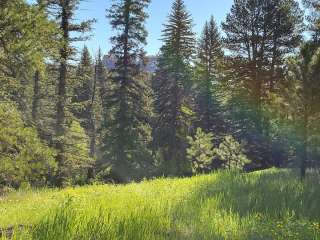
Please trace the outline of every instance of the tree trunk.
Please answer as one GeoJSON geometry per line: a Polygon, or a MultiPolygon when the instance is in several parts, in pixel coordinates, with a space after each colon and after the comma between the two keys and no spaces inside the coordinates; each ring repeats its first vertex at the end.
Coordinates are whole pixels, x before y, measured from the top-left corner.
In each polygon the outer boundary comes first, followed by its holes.
{"type": "MultiPolygon", "coordinates": [[[[97,66],[95,66],[94,79],[92,89],[92,95],[90,107],[90,145],[89,154],[90,158],[94,159],[95,157],[96,136],[96,127],[95,116],[94,107],[96,92],[97,72],[97,66]]],[[[94,166],[90,166],[88,170],[87,180],[89,181],[94,178],[95,173],[94,172],[94,166]]]]}
{"type": "Polygon", "coordinates": [[[307,166],[308,160],[308,118],[309,120],[307,110],[306,108],[305,110],[303,122],[303,139],[301,155],[301,160],[300,171],[302,181],[304,178],[305,180],[307,166]]]}
{"type": "Polygon", "coordinates": [[[36,123],[37,121],[38,114],[39,110],[40,96],[40,73],[37,69],[34,75],[34,86],[33,93],[32,110],[32,119],[33,123],[36,123]]]}
{"type": "Polygon", "coordinates": [[[63,45],[60,51],[60,64],[58,84],[58,99],[56,107],[57,108],[56,119],[56,136],[57,140],[56,144],[57,154],[56,160],[57,158],[58,167],[56,179],[56,185],[59,187],[63,187],[65,182],[67,178],[67,170],[65,166],[65,150],[64,146],[65,126],[65,116],[66,94],[67,67],[68,56],[69,54],[69,19],[67,11],[68,6],[63,5],[62,12],[62,17],[60,29],[63,31],[63,45]]]}

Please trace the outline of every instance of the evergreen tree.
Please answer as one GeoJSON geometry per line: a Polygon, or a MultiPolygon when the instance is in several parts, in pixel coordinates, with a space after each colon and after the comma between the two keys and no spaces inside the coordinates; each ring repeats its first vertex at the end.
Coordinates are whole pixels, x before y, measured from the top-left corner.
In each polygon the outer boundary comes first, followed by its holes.
{"type": "MultiPolygon", "coordinates": [[[[51,57],[57,48],[55,38],[57,31],[57,27],[53,22],[49,20],[43,8],[37,5],[30,5],[22,0],[14,0],[1,2],[0,13],[0,26],[1,30],[0,53],[0,99],[5,101],[10,100],[17,102],[19,106],[19,110],[23,111],[23,117],[29,121],[31,113],[30,108],[33,95],[33,81],[35,73],[43,71],[45,67],[44,60],[51,57]]],[[[37,106],[37,101],[35,101],[33,106],[37,106]]],[[[37,109],[32,107],[33,111],[37,109]]]]}
{"type": "Polygon", "coordinates": [[[210,171],[212,167],[212,163],[216,155],[216,152],[214,148],[213,142],[214,138],[212,133],[205,133],[201,128],[197,128],[194,138],[190,137],[188,137],[189,146],[187,150],[187,156],[190,161],[191,161],[193,173],[202,173],[210,171]]]}
{"type": "Polygon", "coordinates": [[[79,23],[74,22],[74,15],[81,0],[49,0],[46,2],[48,8],[55,17],[59,26],[61,34],[60,38],[59,63],[59,75],[57,83],[57,92],[56,115],[56,126],[55,130],[57,157],[58,169],[56,179],[56,186],[63,186],[67,180],[67,179],[70,174],[65,166],[66,162],[65,140],[66,134],[66,128],[67,126],[66,121],[67,87],[67,81],[70,76],[70,71],[69,62],[75,51],[71,44],[76,41],[81,41],[88,38],[81,36],[74,36],[74,34],[84,33],[89,31],[94,20],[90,20],[79,23]]]}
{"type": "Polygon", "coordinates": [[[159,149],[164,161],[164,168],[163,172],[166,174],[183,174],[186,167],[186,152],[187,142],[186,138],[189,134],[190,126],[190,119],[194,116],[190,102],[191,70],[191,62],[194,54],[195,44],[195,36],[192,30],[192,20],[190,15],[187,11],[183,0],[175,0],[172,6],[172,10],[168,18],[168,23],[164,25],[163,36],[163,40],[164,44],[161,50],[158,63],[158,68],[153,83],[153,87],[155,95],[155,110],[157,115],[156,126],[154,126],[154,132],[155,146],[159,149]]]}
{"type": "Polygon", "coordinates": [[[169,51],[175,58],[179,58],[184,63],[189,63],[194,54],[195,40],[195,35],[192,29],[193,26],[191,14],[187,11],[185,4],[183,0],[174,0],[171,11],[168,18],[168,23],[164,24],[164,28],[162,32],[162,40],[164,44],[163,47],[163,51],[169,51]]]}
{"type": "Polygon", "coordinates": [[[299,157],[300,161],[301,177],[304,178],[306,173],[306,169],[312,166],[311,161],[319,159],[319,152],[317,149],[319,132],[318,123],[320,115],[320,54],[320,50],[314,42],[304,44],[301,50],[300,56],[289,59],[287,79],[288,83],[283,91],[285,94],[282,95],[290,107],[287,111],[289,111],[289,113],[295,121],[293,123],[299,137],[299,140],[296,146],[296,152],[299,157]],[[312,153],[316,156],[312,160],[312,153]]]}
{"type": "MultiPolygon", "coordinates": [[[[46,62],[49,58],[49,60],[53,60],[58,53],[59,48],[58,41],[56,37],[59,33],[58,32],[58,27],[53,20],[50,20],[50,24],[55,27],[51,29],[42,29],[38,27],[34,27],[33,30],[38,29],[45,36],[44,41],[46,41],[43,48],[41,52],[38,56],[38,60],[37,61],[35,69],[34,67],[33,84],[32,109],[31,112],[32,122],[37,126],[38,130],[41,130],[39,124],[40,109],[41,105],[41,101],[43,97],[41,90],[45,80],[46,70],[46,62]]],[[[48,13],[46,11],[46,6],[44,3],[44,1],[38,0],[35,6],[38,12],[43,13],[46,19],[49,19],[48,13]]],[[[38,34],[36,37],[39,38],[38,34]]]]}
{"type": "Polygon", "coordinates": [[[212,16],[209,22],[206,22],[203,31],[201,38],[198,45],[198,58],[195,76],[196,80],[196,97],[198,118],[200,127],[207,131],[212,131],[216,133],[220,132],[223,125],[222,116],[222,110],[219,101],[219,84],[219,80],[221,73],[221,67],[223,59],[223,55],[221,39],[219,31],[213,16],[212,16]]]}
{"type": "MultiPolygon", "coordinates": [[[[97,127],[98,121],[101,115],[100,108],[98,105],[100,102],[96,97],[98,89],[97,85],[97,66],[94,66],[93,62],[88,49],[85,45],[82,51],[81,58],[80,62],[77,68],[75,81],[76,81],[73,85],[72,112],[79,122],[80,121],[81,126],[89,137],[89,155],[92,159],[96,158],[96,145],[97,127]]],[[[94,174],[93,167],[90,167],[88,171],[88,180],[93,178],[94,174]]]]}
{"type": "Polygon", "coordinates": [[[110,72],[111,78],[110,89],[107,93],[107,97],[108,110],[113,113],[111,119],[105,121],[107,125],[106,135],[104,139],[104,158],[111,162],[113,174],[118,181],[124,182],[130,180],[133,176],[134,170],[142,168],[141,161],[146,160],[146,145],[147,133],[145,128],[148,118],[148,114],[144,107],[145,95],[145,85],[141,79],[140,69],[143,56],[143,51],[142,47],[146,42],[147,32],[144,25],[147,16],[145,9],[151,0],[114,0],[107,12],[107,16],[110,20],[112,28],[116,31],[116,35],[111,38],[113,46],[109,54],[116,59],[115,66],[110,72]]]}
{"type": "Polygon", "coordinates": [[[201,64],[206,79],[211,79],[212,81],[216,80],[220,69],[219,68],[223,59],[222,41],[218,27],[213,16],[212,15],[210,21],[206,22],[204,27],[200,41],[199,40],[198,53],[199,63],[201,64]]]}
{"type": "Polygon", "coordinates": [[[85,46],[82,51],[81,59],[77,70],[76,77],[76,82],[74,83],[73,90],[74,91],[72,99],[72,111],[76,118],[80,120],[81,126],[86,130],[86,134],[90,136],[90,156],[94,158],[94,145],[95,147],[94,138],[95,132],[94,109],[95,92],[96,88],[94,68],[93,64],[88,48],[85,46]]]}
{"type": "Polygon", "coordinates": [[[92,85],[92,93],[89,100],[88,104],[90,111],[90,117],[89,126],[91,126],[88,133],[90,138],[89,154],[92,159],[93,157],[95,161],[88,171],[88,181],[94,179],[97,171],[104,168],[102,163],[105,161],[101,153],[102,141],[103,136],[104,136],[107,124],[105,121],[109,118],[109,113],[107,109],[107,101],[106,97],[107,91],[107,75],[105,67],[102,58],[101,51],[99,48],[98,54],[95,61],[94,68],[94,73],[92,85]]]}
{"type": "Polygon", "coordinates": [[[68,124],[68,128],[66,130],[66,139],[69,139],[65,146],[65,154],[66,162],[64,165],[64,169],[69,175],[64,184],[68,183],[72,185],[79,184],[84,184],[88,182],[92,176],[90,172],[94,164],[94,159],[90,156],[90,152],[88,151],[90,142],[88,135],[86,133],[84,128],[82,128],[79,122],[73,119],[72,122],[68,124]]]}
{"type": "MultiPolygon", "coordinates": [[[[107,116],[106,115],[108,111],[107,106],[107,99],[106,95],[107,91],[107,74],[102,58],[101,49],[99,49],[96,63],[95,68],[96,83],[98,91],[101,107],[101,113],[103,116],[107,116]]],[[[106,119],[106,117],[102,117],[104,118],[102,119],[106,119]]]]}
{"type": "Polygon", "coordinates": [[[255,139],[248,139],[249,142],[256,142],[258,136],[260,146],[266,145],[264,153],[260,151],[261,161],[261,165],[270,165],[274,164],[271,156],[272,137],[270,121],[270,117],[272,113],[269,107],[270,103],[270,93],[275,91],[274,87],[277,81],[283,79],[283,65],[286,55],[293,52],[295,48],[299,45],[301,38],[302,13],[297,2],[293,0],[281,0],[277,1],[267,0],[240,0],[234,2],[231,10],[222,26],[226,34],[226,41],[227,47],[233,54],[232,66],[233,70],[232,72],[237,74],[242,73],[241,80],[246,89],[248,99],[245,101],[250,105],[239,107],[244,109],[251,108],[250,118],[247,120],[253,128],[254,132],[251,134],[255,139]]]}
{"type": "Polygon", "coordinates": [[[216,151],[216,152],[219,157],[224,163],[225,168],[229,169],[229,170],[233,169],[237,169],[242,170],[246,164],[250,163],[250,161],[245,154],[243,144],[242,144],[235,140],[232,136],[228,135],[227,137],[226,135],[223,141],[219,146],[219,147],[216,151]]]}
{"type": "Polygon", "coordinates": [[[36,128],[30,127],[26,127],[21,114],[13,103],[7,102],[5,103],[1,102],[0,105],[0,182],[0,188],[7,186],[18,188],[22,184],[28,184],[32,186],[46,186],[48,173],[56,170],[55,153],[54,149],[50,148],[39,139],[36,128]]]}

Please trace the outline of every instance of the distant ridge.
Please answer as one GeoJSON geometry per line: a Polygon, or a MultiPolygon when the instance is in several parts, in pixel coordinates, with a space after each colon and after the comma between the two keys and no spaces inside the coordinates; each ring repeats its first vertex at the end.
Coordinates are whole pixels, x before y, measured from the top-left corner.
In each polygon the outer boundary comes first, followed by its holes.
{"type": "MultiPolygon", "coordinates": [[[[157,68],[157,60],[158,60],[157,56],[146,56],[146,65],[143,67],[143,71],[148,73],[152,73],[152,74],[156,72],[157,68]]],[[[108,70],[111,70],[115,68],[115,57],[111,56],[105,55],[103,59],[104,64],[108,70]]]]}

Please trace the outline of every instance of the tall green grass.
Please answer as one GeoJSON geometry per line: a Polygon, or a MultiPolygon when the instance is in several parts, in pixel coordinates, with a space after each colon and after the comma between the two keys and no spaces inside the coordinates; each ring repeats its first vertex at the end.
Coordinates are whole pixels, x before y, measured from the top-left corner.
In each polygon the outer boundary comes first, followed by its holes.
{"type": "Polygon", "coordinates": [[[26,193],[22,192],[13,193],[0,201],[0,226],[4,228],[13,225],[33,225],[22,230],[17,230],[13,239],[62,240],[77,240],[81,239],[104,240],[121,239],[136,240],[143,239],[147,240],[158,239],[230,239],[234,240],[261,239],[296,239],[315,240],[320,239],[320,189],[319,178],[312,176],[302,183],[295,173],[288,171],[269,170],[250,174],[243,174],[232,172],[223,172],[183,179],[161,179],[122,186],[107,185],[101,186],[90,186],[79,188],[72,188],[60,191],[56,190],[47,190],[26,193]]]}

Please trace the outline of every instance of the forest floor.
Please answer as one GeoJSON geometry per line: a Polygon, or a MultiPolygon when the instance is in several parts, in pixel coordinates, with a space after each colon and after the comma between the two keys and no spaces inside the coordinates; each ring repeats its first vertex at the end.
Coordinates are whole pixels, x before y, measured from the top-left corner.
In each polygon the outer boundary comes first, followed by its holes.
{"type": "Polygon", "coordinates": [[[248,174],[243,174],[232,172],[222,172],[181,179],[160,179],[125,185],[101,185],[70,188],[63,190],[45,189],[47,190],[13,192],[0,199],[0,235],[4,239],[71,240],[90,239],[95,240],[112,240],[125,239],[132,240],[196,239],[203,240],[228,239],[232,240],[269,239],[291,239],[320,240],[320,178],[314,175],[309,177],[302,183],[293,171],[272,169],[248,174]]]}

